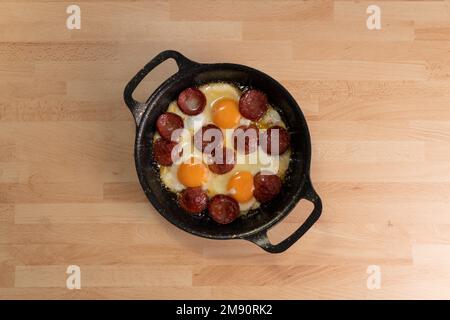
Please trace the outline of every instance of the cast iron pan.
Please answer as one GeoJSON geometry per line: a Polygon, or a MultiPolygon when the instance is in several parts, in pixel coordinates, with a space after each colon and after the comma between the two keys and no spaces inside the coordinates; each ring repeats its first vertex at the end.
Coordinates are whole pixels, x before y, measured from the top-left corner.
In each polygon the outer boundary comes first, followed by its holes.
{"type": "Polygon", "coordinates": [[[135,163],[140,183],[147,197],[160,214],[177,227],[195,235],[212,239],[243,239],[253,242],[268,252],[275,253],[283,252],[296,242],[319,219],[322,209],[321,200],[313,188],[309,177],[311,154],[310,136],[305,119],[298,104],[283,86],[271,77],[257,70],[243,65],[223,63],[213,64],[201,64],[190,60],[178,52],[169,50],[160,53],[132,78],[124,90],[124,100],[134,116],[137,128],[135,146],[135,163]],[[159,170],[152,158],[152,140],[158,116],[166,110],[170,102],[176,99],[179,93],[186,88],[216,81],[223,81],[233,83],[241,87],[248,87],[260,89],[267,94],[269,101],[281,115],[288,128],[291,144],[291,159],[281,193],[269,203],[261,206],[246,217],[241,217],[227,225],[219,225],[205,215],[201,218],[194,217],[181,209],[177,203],[176,195],[164,188],[159,177],[159,170]],[[302,198],[311,201],[314,205],[313,211],[301,226],[286,239],[277,244],[271,244],[267,236],[267,230],[286,217],[302,198]],[[170,58],[175,60],[179,69],[178,72],[162,83],[145,103],[134,100],[132,96],[133,92],[146,75],[161,63],[170,58]]]}

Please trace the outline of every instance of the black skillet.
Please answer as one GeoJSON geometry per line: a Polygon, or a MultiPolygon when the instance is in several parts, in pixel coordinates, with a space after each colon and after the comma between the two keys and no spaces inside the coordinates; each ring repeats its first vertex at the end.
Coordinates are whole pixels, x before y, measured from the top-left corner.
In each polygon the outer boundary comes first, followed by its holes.
{"type": "Polygon", "coordinates": [[[168,50],[160,53],[132,78],[124,90],[124,100],[134,116],[137,128],[135,146],[135,163],[140,183],[147,197],[160,214],[177,227],[195,235],[211,239],[243,239],[253,242],[268,252],[275,253],[283,252],[296,242],[320,217],[322,209],[321,200],[313,188],[310,178],[311,143],[307,124],[299,106],[286,89],[271,77],[257,70],[243,65],[223,63],[213,64],[203,64],[192,61],[176,51],[168,50]],[[160,180],[158,167],[152,158],[152,138],[156,129],[155,124],[158,116],[166,110],[170,102],[176,99],[179,93],[186,88],[216,81],[230,82],[242,87],[257,88],[266,93],[272,106],[277,109],[287,126],[290,134],[291,148],[291,159],[281,193],[269,203],[262,205],[246,217],[241,217],[227,225],[218,225],[206,215],[199,219],[185,212],[178,206],[176,195],[163,187],[160,180]],[[302,225],[286,239],[277,244],[270,243],[267,234],[267,230],[286,217],[301,199],[306,199],[314,203],[314,209],[302,225]],[[179,68],[178,72],[162,83],[148,99],[145,103],[134,100],[132,94],[144,77],[161,63],[170,58],[175,60],[179,68]]]}

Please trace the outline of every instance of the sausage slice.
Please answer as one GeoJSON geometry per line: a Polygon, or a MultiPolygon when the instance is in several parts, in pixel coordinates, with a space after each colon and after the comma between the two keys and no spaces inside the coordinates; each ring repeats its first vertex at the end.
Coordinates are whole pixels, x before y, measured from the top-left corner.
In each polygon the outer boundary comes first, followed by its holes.
{"type": "Polygon", "coordinates": [[[233,198],[227,195],[219,194],[212,197],[208,205],[208,210],[209,214],[213,220],[220,224],[226,224],[230,223],[236,219],[239,215],[240,210],[238,202],[233,198]]]}
{"type": "Polygon", "coordinates": [[[245,126],[245,125],[237,127],[234,131],[232,137],[233,145],[234,149],[243,154],[247,154],[255,152],[258,146],[259,140],[259,129],[253,124],[249,124],[251,125],[245,126]]]}
{"type": "Polygon", "coordinates": [[[280,155],[287,151],[289,147],[289,143],[290,139],[287,130],[279,126],[274,126],[266,130],[267,131],[263,133],[260,141],[262,148],[267,154],[272,155],[280,155]],[[274,143],[278,138],[278,145],[272,146],[272,139],[274,143]]]}
{"type": "Polygon", "coordinates": [[[265,173],[258,172],[254,177],[254,186],[255,188],[253,192],[255,199],[262,203],[268,202],[268,201],[272,200],[275,196],[279,194],[281,190],[282,182],[279,176],[265,172],[265,173]]]}
{"type": "Polygon", "coordinates": [[[199,114],[204,110],[206,103],[206,97],[199,89],[191,87],[186,89],[179,94],[177,101],[179,107],[182,112],[188,115],[195,115],[199,114]]]}
{"type": "Polygon", "coordinates": [[[162,138],[159,138],[154,141],[153,146],[153,156],[156,162],[161,165],[166,166],[170,166],[173,164],[173,160],[171,155],[172,151],[177,145],[177,143],[173,141],[169,141],[162,138]]]}
{"type": "Polygon", "coordinates": [[[213,124],[209,124],[204,126],[200,129],[194,134],[194,146],[200,151],[204,152],[210,151],[207,153],[211,154],[214,149],[218,146],[222,144],[223,140],[223,134],[220,128],[213,124]],[[208,147],[209,150],[204,150],[208,147]]]}
{"type": "Polygon", "coordinates": [[[156,124],[157,130],[162,137],[167,140],[171,140],[172,134],[175,130],[184,128],[183,119],[178,115],[174,113],[168,112],[161,114],[158,118],[156,124]]]}
{"type": "Polygon", "coordinates": [[[234,168],[236,160],[235,157],[235,152],[231,149],[223,147],[224,148],[214,149],[212,155],[212,162],[214,162],[207,167],[213,172],[220,175],[224,174],[230,171],[234,168]],[[218,150],[218,152],[214,152],[214,151],[218,150]]]}
{"type": "Polygon", "coordinates": [[[203,191],[201,187],[196,187],[190,188],[185,189],[180,193],[179,200],[179,204],[182,208],[190,213],[196,214],[200,213],[207,208],[208,202],[208,198],[207,194],[203,191]]]}
{"type": "Polygon", "coordinates": [[[239,105],[239,110],[242,115],[246,118],[253,121],[258,121],[264,114],[268,108],[268,101],[266,95],[262,92],[258,90],[251,89],[243,93],[240,98],[239,105]]]}

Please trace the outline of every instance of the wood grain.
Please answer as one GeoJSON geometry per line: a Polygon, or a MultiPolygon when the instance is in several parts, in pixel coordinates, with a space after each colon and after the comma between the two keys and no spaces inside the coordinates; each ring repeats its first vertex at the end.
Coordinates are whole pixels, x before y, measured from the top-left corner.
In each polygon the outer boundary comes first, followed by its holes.
{"type": "MultiPolygon", "coordinates": [[[[450,1],[380,1],[383,29],[370,32],[366,27],[366,8],[373,1],[233,1],[79,1],[82,13],[82,30],[68,30],[65,26],[67,3],[45,1],[0,1],[0,298],[127,299],[205,299],[218,298],[337,299],[450,298],[450,147],[450,57],[450,1]],[[174,49],[199,62],[230,62],[246,64],[268,73],[284,84],[300,104],[309,124],[313,143],[312,178],[325,206],[321,220],[295,245],[282,255],[269,255],[247,241],[212,241],[188,235],[163,219],[147,201],[140,188],[134,168],[133,149],[135,124],[121,97],[124,85],[149,59],[164,49],[174,49]],[[66,268],[70,265],[80,265],[82,290],[66,289],[66,268]],[[369,290],[366,285],[368,265],[379,265],[382,273],[381,289],[369,290]]],[[[298,227],[312,207],[303,200],[286,220],[271,231],[271,238],[280,240],[298,227]]],[[[177,70],[173,62],[158,67],[139,89],[135,97],[143,101],[164,80],[177,70]]]]}

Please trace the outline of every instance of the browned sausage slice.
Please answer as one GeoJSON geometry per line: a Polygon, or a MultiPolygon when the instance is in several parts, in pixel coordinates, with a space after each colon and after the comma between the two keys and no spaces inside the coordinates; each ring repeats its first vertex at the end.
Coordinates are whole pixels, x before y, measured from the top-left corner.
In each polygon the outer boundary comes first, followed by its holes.
{"type": "Polygon", "coordinates": [[[194,134],[194,146],[200,151],[204,152],[209,151],[208,153],[211,154],[214,149],[218,146],[222,144],[223,140],[223,134],[220,128],[213,124],[209,124],[204,126],[200,129],[194,134]],[[209,150],[204,150],[208,147],[209,150]]]}
{"type": "Polygon", "coordinates": [[[241,153],[246,154],[253,153],[257,149],[259,141],[259,129],[253,123],[248,126],[243,125],[235,129],[232,136],[234,149],[241,153]]]}
{"type": "Polygon", "coordinates": [[[173,164],[173,160],[171,155],[173,148],[178,144],[175,142],[166,140],[162,138],[159,138],[154,141],[153,146],[153,156],[156,162],[161,165],[166,166],[170,166],[173,164]]]}
{"type": "Polygon", "coordinates": [[[262,203],[267,202],[273,199],[276,195],[280,193],[281,189],[282,183],[281,179],[277,175],[268,173],[267,172],[263,173],[259,172],[254,177],[254,186],[255,188],[253,194],[256,200],[262,203]]]}
{"type": "Polygon", "coordinates": [[[239,110],[242,115],[246,118],[253,121],[258,121],[264,114],[268,108],[268,103],[266,95],[262,92],[258,90],[251,89],[243,93],[240,98],[239,105],[239,110]]]}
{"type": "Polygon", "coordinates": [[[239,215],[240,210],[239,209],[239,205],[237,201],[233,198],[227,195],[219,194],[212,197],[208,205],[208,210],[209,214],[213,220],[220,224],[226,224],[230,223],[236,219],[239,215]]]}
{"type": "Polygon", "coordinates": [[[195,115],[199,114],[204,110],[206,103],[206,97],[199,89],[191,87],[186,89],[179,94],[177,101],[179,107],[182,112],[188,115],[195,115]]]}
{"type": "Polygon", "coordinates": [[[190,188],[185,189],[180,193],[179,200],[179,205],[185,210],[191,213],[196,214],[200,213],[207,208],[208,202],[208,198],[207,194],[203,191],[201,187],[196,187],[190,188]]]}
{"type": "Polygon", "coordinates": [[[274,126],[266,130],[262,135],[260,143],[263,149],[267,154],[272,155],[280,155],[287,151],[289,147],[289,143],[290,139],[287,130],[279,126],[274,126]],[[272,139],[274,144],[278,138],[278,145],[272,146],[272,139]]]}
{"type": "Polygon", "coordinates": [[[184,128],[183,119],[178,115],[170,112],[166,112],[166,113],[161,114],[158,118],[156,123],[157,129],[159,133],[163,138],[167,140],[171,140],[172,134],[175,130],[184,128]]]}
{"type": "Polygon", "coordinates": [[[217,174],[221,175],[226,173],[230,171],[234,168],[236,160],[235,157],[235,152],[231,149],[223,147],[224,148],[216,149],[220,151],[219,152],[215,152],[213,151],[212,155],[212,159],[213,163],[208,166],[211,171],[217,174]]]}

